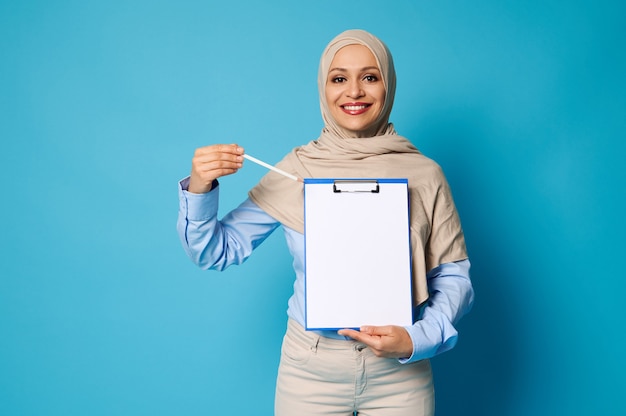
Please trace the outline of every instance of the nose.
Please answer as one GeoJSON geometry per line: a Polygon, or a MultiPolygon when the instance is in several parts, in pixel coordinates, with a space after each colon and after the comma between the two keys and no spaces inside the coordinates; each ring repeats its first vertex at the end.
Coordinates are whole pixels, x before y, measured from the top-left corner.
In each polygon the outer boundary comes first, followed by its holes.
{"type": "Polygon", "coordinates": [[[362,87],[359,81],[357,80],[352,80],[347,82],[350,84],[348,84],[346,92],[347,96],[351,98],[358,98],[363,96],[364,94],[362,87]]]}

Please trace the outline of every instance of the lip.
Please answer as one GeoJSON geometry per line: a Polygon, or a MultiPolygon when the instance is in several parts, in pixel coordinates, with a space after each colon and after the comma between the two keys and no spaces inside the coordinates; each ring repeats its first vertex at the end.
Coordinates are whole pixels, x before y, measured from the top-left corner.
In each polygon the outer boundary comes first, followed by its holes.
{"type": "Polygon", "coordinates": [[[350,102],[352,103],[347,103],[340,105],[340,107],[344,113],[351,115],[358,115],[362,114],[366,112],[370,109],[371,105],[370,103],[358,102],[350,102]]]}

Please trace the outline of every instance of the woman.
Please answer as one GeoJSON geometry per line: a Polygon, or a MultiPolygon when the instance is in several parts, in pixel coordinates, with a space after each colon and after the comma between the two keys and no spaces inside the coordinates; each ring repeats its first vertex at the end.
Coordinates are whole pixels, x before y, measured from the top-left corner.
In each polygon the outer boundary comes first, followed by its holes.
{"type": "Polygon", "coordinates": [[[456,323],[472,306],[473,292],[469,276],[469,262],[459,218],[446,180],[438,165],[424,156],[406,139],[398,135],[389,120],[395,92],[395,72],[390,52],[379,39],[362,30],[349,30],[334,38],[322,53],[318,77],[321,110],[325,126],[318,139],[295,149],[278,164],[279,168],[300,177],[409,177],[413,292],[415,323],[411,326],[366,326],[356,330],[304,331],[304,272],[303,199],[302,184],[270,171],[250,192],[248,200],[221,220],[217,220],[218,178],[236,172],[242,167],[244,150],[236,145],[215,145],[197,149],[193,159],[191,176],[180,182],[179,234],[186,252],[202,268],[221,270],[230,265],[242,263],[266,237],[282,224],[293,261],[296,278],[288,309],[288,327],[284,338],[276,390],[275,415],[352,415],[432,415],[434,411],[434,393],[429,358],[452,348],[457,340],[456,323]]]}

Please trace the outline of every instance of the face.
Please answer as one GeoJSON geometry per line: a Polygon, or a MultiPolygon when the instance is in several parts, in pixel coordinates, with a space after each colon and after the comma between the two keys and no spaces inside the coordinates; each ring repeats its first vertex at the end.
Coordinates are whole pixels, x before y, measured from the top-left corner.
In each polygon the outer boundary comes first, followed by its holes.
{"type": "Polygon", "coordinates": [[[349,131],[354,132],[357,137],[361,136],[371,128],[383,109],[385,97],[385,89],[375,57],[367,47],[362,45],[349,45],[340,49],[335,55],[331,63],[325,87],[325,95],[330,114],[339,126],[349,131]]]}

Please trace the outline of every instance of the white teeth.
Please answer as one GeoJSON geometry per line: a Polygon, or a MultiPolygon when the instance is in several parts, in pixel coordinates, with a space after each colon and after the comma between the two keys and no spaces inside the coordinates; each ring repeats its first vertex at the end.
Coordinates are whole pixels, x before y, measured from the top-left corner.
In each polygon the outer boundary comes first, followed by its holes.
{"type": "Polygon", "coordinates": [[[349,111],[356,111],[361,110],[366,108],[366,106],[364,105],[361,105],[357,106],[344,106],[344,110],[345,109],[349,111]]]}

